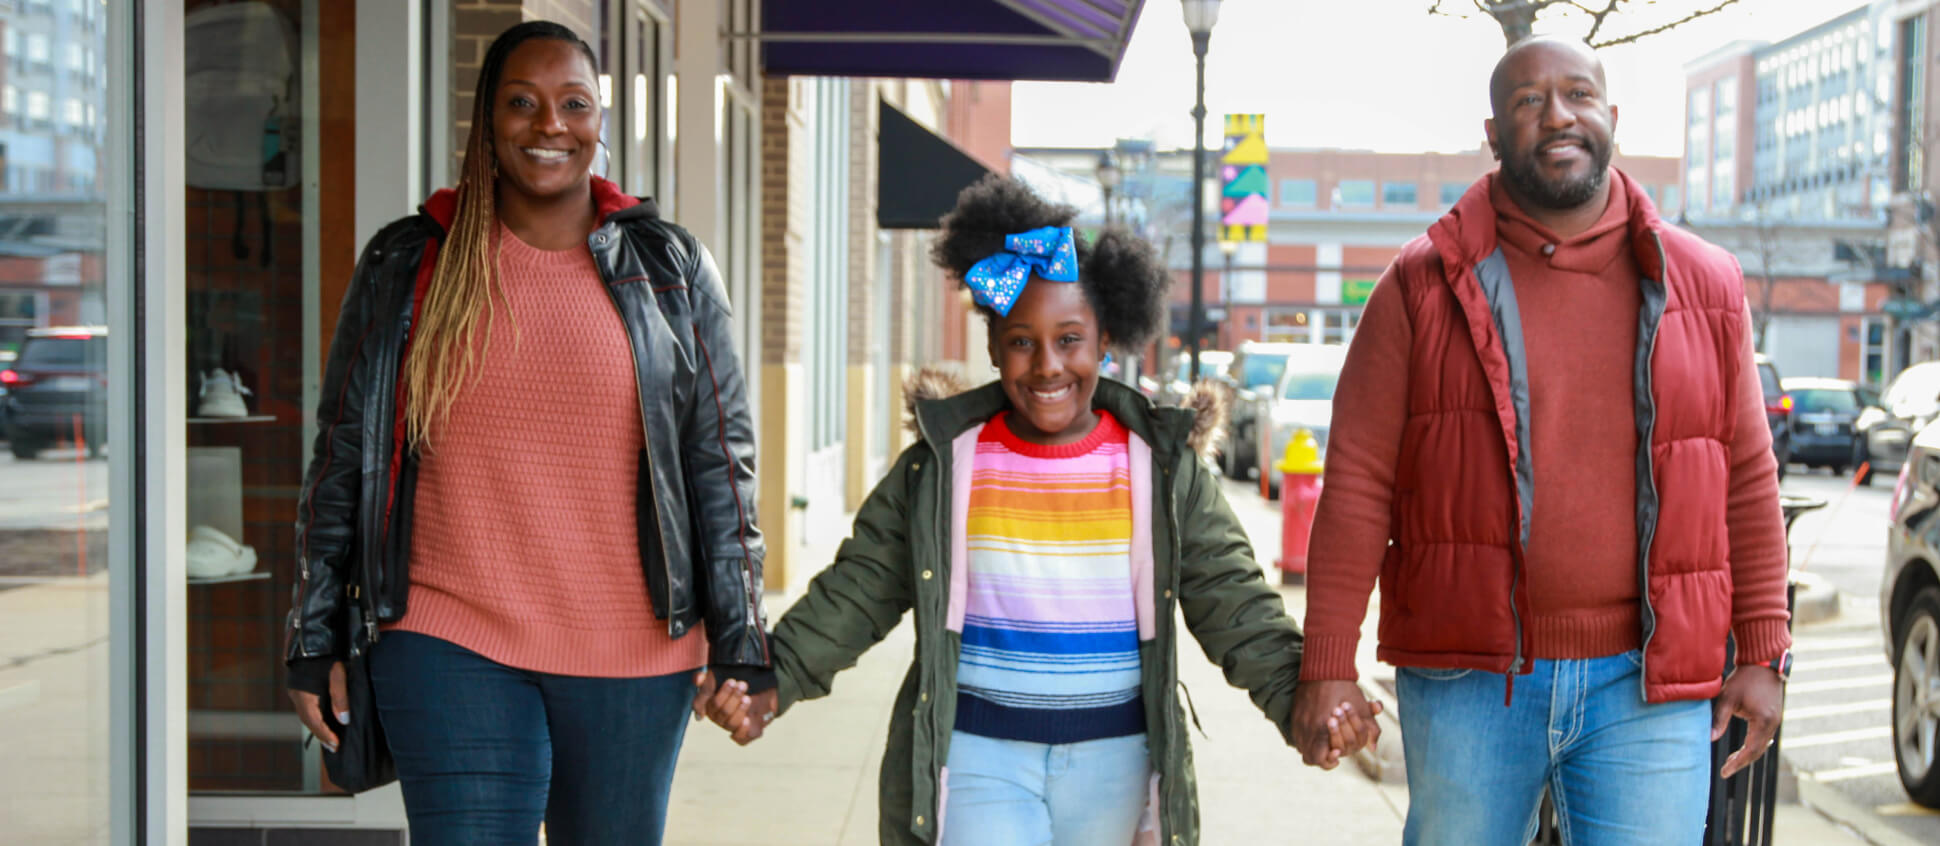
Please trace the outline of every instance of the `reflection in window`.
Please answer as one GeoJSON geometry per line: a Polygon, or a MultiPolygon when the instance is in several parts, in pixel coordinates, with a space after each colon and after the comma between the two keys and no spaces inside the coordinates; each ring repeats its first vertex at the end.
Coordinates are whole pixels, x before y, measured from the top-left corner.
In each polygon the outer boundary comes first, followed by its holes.
{"type": "Polygon", "coordinates": [[[103,196],[76,186],[112,185],[96,171],[102,135],[72,133],[94,107],[107,130],[130,135],[130,126],[109,109],[106,70],[75,67],[107,54],[108,27],[82,27],[71,0],[59,4],[0,2],[0,27],[8,62],[0,71],[0,164],[0,404],[0,487],[0,748],[7,756],[0,783],[0,809],[0,841],[26,843],[104,844],[112,814],[110,770],[110,583],[131,571],[124,560],[109,568],[109,463],[133,457],[107,441],[110,370],[106,352],[108,303],[124,303],[136,280],[107,277],[109,218],[103,196]],[[58,43],[65,73],[52,74],[50,46],[58,43]]]}

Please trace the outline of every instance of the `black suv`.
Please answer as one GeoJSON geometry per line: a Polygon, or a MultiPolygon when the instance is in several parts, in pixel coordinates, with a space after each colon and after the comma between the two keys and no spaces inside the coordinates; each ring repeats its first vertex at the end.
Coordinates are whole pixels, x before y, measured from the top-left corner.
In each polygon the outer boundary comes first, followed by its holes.
{"type": "Polygon", "coordinates": [[[4,419],[10,450],[17,459],[33,459],[41,449],[62,442],[74,443],[78,430],[91,454],[98,456],[105,442],[107,417],[107,340],[105,327],[77,326],[30,330],[11,365],[0,373],[0,381],[7,389],[4,419]]]}

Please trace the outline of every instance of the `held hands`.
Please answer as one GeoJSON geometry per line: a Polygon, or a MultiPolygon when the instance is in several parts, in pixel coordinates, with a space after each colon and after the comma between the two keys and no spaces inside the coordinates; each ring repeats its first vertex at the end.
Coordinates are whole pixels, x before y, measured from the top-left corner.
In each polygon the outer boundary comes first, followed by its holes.
{"type": "Polygon", "coordinates": [[[1295,745],[1300,749],[1304,763],[1328,770],[1334,769],[1342,758],[1366,746],[1376,746],[1381,731],[1374,717],[1383,711],[1380,702],[1369,703],[1355,682],[1338,680],[1303,681],[1296,689],[1292,723],[1292,734],[1295,745]]]}
{"type": "Polygon", "coordinates": [[[757,694],[747,694],[747,685],[744,681],[730,680],[717,686],[710,681],[703,682],[697,675],[697,693],[694,705],[695,719],[705,717],[731,733],[733,741],[744,746],[761,737],[767,726],[775,718],[778,702],[778,690],[773,688],[757,694]]]}

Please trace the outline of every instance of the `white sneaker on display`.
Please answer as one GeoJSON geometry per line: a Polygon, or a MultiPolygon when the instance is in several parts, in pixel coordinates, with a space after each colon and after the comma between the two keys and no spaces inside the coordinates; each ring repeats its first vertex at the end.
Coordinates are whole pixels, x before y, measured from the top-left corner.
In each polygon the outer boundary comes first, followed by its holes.
{"type": "Polygon", "coordinates": [[[253,547],[241,544],[218,530],[206,525],[200,525],[191,530],[186,550],[188,576],[192,578],[215,578],[247,574],[255,569],[257,557],[253,547]]]}
{"type": "Polygon", "coordinates": [[[253,393],[241,384],[237,376],[222,369],[202,373],[202,377],[197,416],[209,418],[240,418],[248,416],[248,411],[242,397],[253,393]]]}

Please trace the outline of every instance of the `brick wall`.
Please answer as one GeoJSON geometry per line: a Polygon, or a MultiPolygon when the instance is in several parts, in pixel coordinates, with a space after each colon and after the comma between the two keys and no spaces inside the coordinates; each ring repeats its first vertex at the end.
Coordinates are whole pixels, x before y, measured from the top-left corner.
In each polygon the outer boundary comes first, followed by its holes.
{"type": "Polygon", "coordinates": [[[799,99],[791,93],[797,83],[785,78],[768,78],[762,84],[761,229],[762,269],[761,360],[763,364],[783,364],[803,360],[803,315],[807,308],[807,270],[803,251],[811,166],[805,114],[801,111],[799,99]]]}

